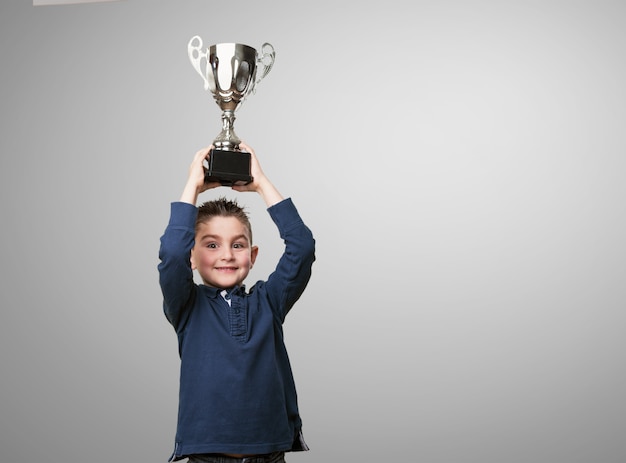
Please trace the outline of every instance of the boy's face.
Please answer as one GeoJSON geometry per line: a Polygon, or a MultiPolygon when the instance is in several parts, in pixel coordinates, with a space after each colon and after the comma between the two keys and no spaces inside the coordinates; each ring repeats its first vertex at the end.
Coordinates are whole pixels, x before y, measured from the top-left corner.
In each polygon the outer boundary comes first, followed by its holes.
{"type": "Polygon", "coordinates": [[[205,284],[214,287],[227,289],[242,283],[247,276],[255,261],[258,251],[257,247],[251,245],[249,232],[245,225],[235,217],[229,217],[215,216],[207,222],[198,224],[194,247],[191,253],[191,261],[192,269],[197,270],[205,284]]]}

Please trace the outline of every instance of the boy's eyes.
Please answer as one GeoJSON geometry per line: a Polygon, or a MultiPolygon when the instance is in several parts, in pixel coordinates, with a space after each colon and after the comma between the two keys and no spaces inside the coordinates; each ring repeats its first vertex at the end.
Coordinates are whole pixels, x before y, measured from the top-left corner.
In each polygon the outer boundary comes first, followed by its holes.
{"type": "MultiPolygon", "coordinates": [[[[237,242],[239,243],[235,243],[231,246],[235,249],[242,249],[246,248],[246,247],[245,243],[241,243],[237,242]]],[[[208,248],[213,249],[217,249],[219,246],[219,244],[215,242],[210,242],[205,245],[208,248]]]]}

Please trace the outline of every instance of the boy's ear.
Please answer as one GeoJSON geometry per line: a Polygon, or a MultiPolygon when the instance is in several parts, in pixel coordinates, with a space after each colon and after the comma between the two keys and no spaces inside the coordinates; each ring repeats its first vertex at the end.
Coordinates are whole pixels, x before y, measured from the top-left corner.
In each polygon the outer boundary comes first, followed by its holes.
{"type": "Polygon", "coordinates": [[[252,246],[251,251],[251,267],[253,266],[257,257],[259,249],[258,246],[252,246]]]}
{"type": "Polygon", "coordinates": [[[192,270],[196,270],[196,266],[194,256],[193,249],[190,253],[190,260],[191,268],[192,270]]]}

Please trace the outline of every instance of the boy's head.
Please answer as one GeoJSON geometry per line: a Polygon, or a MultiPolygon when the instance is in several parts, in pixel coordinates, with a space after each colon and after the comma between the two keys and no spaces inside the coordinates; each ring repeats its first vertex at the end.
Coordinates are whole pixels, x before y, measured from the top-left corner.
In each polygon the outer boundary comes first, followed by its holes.
{"type": "Polygon", "coordinates": [[[210,286],[220,288],[229,288],[241,284],[247,276],[255,261],[258,253],[258,248],[252,245],[252,233],[249,219],[245,211],[235,201],[223,198],[203,203],[198,209],[198,213],[195,229],[195,244],[191,252],[191,262],[192,268],[198,271],[204,283],[210,286]]]}

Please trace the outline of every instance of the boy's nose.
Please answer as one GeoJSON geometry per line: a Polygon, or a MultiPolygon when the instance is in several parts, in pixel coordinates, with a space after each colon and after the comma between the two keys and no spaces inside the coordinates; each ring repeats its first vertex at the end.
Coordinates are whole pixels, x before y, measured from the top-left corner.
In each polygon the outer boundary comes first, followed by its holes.
{"type": "Polygon", "coordinates": [[[223,247],[222,258],[222,259],[227,260],[231,260],[233,257],[233,250],[229,247],[225,247],[224,249],[223,247]]]}

